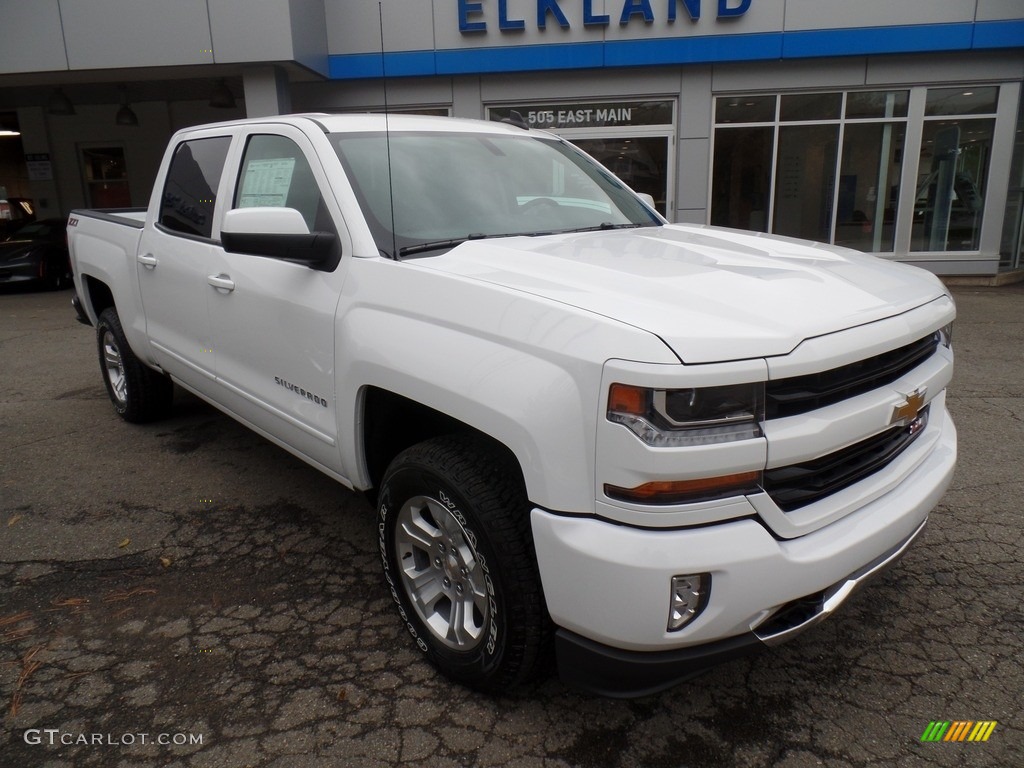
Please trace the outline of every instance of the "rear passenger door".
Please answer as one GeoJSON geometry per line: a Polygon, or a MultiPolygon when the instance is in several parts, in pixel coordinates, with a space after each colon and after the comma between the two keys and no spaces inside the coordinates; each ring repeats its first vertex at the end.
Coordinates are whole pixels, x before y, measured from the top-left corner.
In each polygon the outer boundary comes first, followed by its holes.
{"type": "Polygon", "coordinates": [[[175,149],[167,170],[154,225],[144,229],[135,261],[151,351],[158,364],[185,384],[208,392],[215,375],[215,367],[207,304],[211,289],[207,281],[208,263],[215,248],[212,233],[219,188],[232,138],[228,135],[209,135],[183,141],[175,149]]]}
{"type": "MultiPolygon", "coordinates": [[[[328,471],[340,472],[334,389],[334,320],[343,278],[341,265],[328,272],[271,257],[229,252],[218,246],[213,252],[208,271],[211,280],[220,283],[208,293],[211,328],[216,355],[216,374],[222,390],[219,396],[236,414],[328,471]]],[[[338,213],[323,169],[310,142],[297,128],[278,126],[259,128],[245,137],[233,198],[224,208],[291,208],[300,212],[309,230],[336,233],[335,217],[338,213]]]]}

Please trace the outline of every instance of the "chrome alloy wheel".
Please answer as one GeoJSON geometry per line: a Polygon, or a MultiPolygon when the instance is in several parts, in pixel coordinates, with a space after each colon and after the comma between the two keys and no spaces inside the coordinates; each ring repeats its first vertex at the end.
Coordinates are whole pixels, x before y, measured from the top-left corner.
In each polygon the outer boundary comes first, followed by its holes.
{"type": "Polygon", "coordinates": [[[402,584],[419,618],[436,638],[450,648],[461,651],[471,651],[483,641],[490,612],[486,583],[486,568],[479,560],[465,528],[446,506],[439,501],[425,496],[417,496],[407,500],[397,516],[395,531],[395,548],[402,584]]]}
{"type": "Polygon", "coordinates": [[[121,355],[113,335],[110,330],[106,330],[102,339],[104,369],[112,391],[119,405],[124,406],[127,401],[127,384],[121,355]]]}

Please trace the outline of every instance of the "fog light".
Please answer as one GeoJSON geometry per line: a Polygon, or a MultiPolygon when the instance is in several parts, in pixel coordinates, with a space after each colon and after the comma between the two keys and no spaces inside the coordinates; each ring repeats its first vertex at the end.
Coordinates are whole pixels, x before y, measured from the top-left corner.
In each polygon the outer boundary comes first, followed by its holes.
{"type": "Polygon", "coordinates": [[[699,574],[673,576],[671,580],[671,596],[668,626],[668,631],[676,631],[680,630],[700,614],[707,604],[710,591],[711,575],[707,573],[699,574]]]}

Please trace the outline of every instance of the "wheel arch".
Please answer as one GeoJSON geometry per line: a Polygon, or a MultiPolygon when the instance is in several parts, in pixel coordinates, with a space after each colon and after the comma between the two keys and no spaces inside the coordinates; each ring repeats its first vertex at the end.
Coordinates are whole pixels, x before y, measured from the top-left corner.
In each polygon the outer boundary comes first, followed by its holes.
{"type": "Polygon", "coordinates": [[[116,307],[112,291],[106,283],[99,279],[90,275],[82,275],[82,283],[84,295],[80,297],[83,307],[95,325],[101,313],[109,307],[116,307]]]}
{"type": "Polygon", "coordinates": [[[363,461],[370,485],[366,493],[371,494],[378,488],[389,465],[405,449],[433,438],[448,435],[461,435],[486,441],[505,454],[518,471],[517,480],[525,485],[523,468],[519,459],[511,448],[493,436],[463,421],[407,397],[377,386],[368,386],[363,389],[361,400],[362,416],[361,444],[363,461]]]}

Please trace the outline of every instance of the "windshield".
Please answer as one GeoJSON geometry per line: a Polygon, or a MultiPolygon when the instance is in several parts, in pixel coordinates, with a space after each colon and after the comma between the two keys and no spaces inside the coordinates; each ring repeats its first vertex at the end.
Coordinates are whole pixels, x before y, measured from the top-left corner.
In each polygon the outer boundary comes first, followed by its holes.
{"type": "Polygon", "coordinates": [[[573,147],[557,139],[533,136],[441,132],[333,134],[332,141],[371,227],[378,249],[387,256],[398,257],[441,252],[469,239],[658,225],[662,223],[617,178],[573,147]]]}

